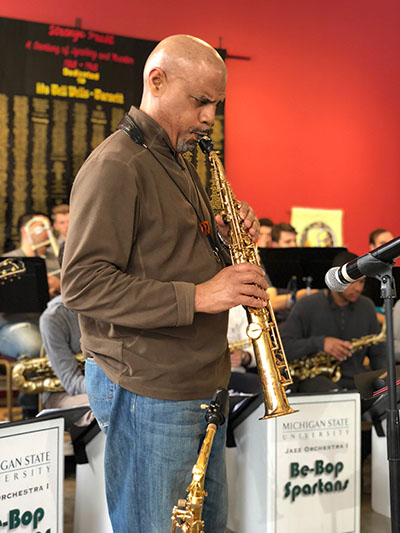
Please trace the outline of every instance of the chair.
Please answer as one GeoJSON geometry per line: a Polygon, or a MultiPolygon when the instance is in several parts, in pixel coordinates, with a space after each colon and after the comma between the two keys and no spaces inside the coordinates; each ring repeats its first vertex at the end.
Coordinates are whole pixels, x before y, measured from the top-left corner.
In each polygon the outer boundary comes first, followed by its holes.
{"type": "Polygon", "coordinates": [[[5,377],[4,389],[1,383],[0,387],[3,391],[5,388],[6,396],[6,406],[8,414],[8,418],[11,423],[13,420],[13,396],[12,375],[12,370],[17,362],[15,359],[1,354],[0,357],[0,369],[3,368],[5,377]]]}

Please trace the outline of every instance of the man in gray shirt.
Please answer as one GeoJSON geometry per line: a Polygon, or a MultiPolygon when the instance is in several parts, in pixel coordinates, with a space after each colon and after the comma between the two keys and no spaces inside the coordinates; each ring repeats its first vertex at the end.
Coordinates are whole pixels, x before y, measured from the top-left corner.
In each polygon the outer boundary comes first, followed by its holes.
{"type": "MultiPolygon", "coordinates": [[[[355,389],[354,376],[368,370],[363,364],[364,357],[368,355],[370,367],[374,369],[386,368],[385,343],[370,346],[353,353],[350,341],[371,334],[377,334],[380,330],[373,302],[362,294],[365,279],[361,278],[348,286],[344,292],[333,292],[326,289],[301,300],[293,308],[287,320],[282,327],[281,334],[286,355],[289,362],[322,350],[336,359],[340,362],[342,377],[338,383],[332,383],[324,376],[318,376],[300,383],[300,392],[315,392],[340,388],[355,389]]],[[[340,266],[357,257],[349,252],[342,252],[334,259],[333,266],[340,266]]]]}
{"type": "Polygon", "coordinates": [[[76,360],[75,355],[81,352],[80,340],[81,334],[78,321],[77,314],[63,305],[61,294],[49,302],[46,309],[40,317],[39,326],[46,354],[56,375],[64,388],[65,392],[44,393],[43,400],[46,408],[64,408],[85,405],[89,405],[85,387],[85,380],[84,375],[76,360]]]}

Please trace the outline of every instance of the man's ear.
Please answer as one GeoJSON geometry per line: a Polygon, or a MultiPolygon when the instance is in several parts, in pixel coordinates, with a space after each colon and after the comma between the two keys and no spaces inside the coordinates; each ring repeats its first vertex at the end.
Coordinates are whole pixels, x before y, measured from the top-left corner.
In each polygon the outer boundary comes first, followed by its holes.
{"type": "Polygon", "coordinates": [[[148,76],[149,86],[152,95],[156,97],[160,96],[160,95],[165,88],[167,82],[165,73],[160,67],[155,67],[150,71],[148,76]]]}

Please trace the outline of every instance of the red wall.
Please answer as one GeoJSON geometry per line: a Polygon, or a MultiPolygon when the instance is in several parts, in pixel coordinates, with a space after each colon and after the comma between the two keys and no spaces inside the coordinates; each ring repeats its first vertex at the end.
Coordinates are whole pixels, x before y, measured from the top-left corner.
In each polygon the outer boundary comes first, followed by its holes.
{"type": "Polygon", "coordinates": [[[398,204],[400,189],[400,38],[399,34],[400,4],[395,0],[258,0],[238,3],[227,0],[196,2],[155,0],[148,2],[70,0],[63,5],[53,0],[1,0],[0,16],[74,26],[76,17],[82,18],[82,27],[110,33],[157,40],[174,33],[191,33],[218,47],[222,36],[222,46],[231,54],[251,57],[249,61],[228,59],[228,84],[226,104],[226,170],[236,196],[249,201],[259,216],[268,216],[275,221],[289,221],[291,206],[344,209],[344,244],[357,254],[367,251],[368,232],[378,227],[387,227],[396,236],[400,234],[400,218],[398,204]]]}

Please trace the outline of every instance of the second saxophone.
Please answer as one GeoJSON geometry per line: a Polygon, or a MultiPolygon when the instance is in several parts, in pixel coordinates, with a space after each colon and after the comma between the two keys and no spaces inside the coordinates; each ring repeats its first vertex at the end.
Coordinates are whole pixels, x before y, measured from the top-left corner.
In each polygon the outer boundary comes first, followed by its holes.
{"type": "MultiPolygon", "coordinates": [[[[257,368],[263,392],[265,411],[262,420],[296,412],[289,404],[286,394],[286,387],[292,383],[289,369],[273,310],[269,300],[266,305],[259,309],[247,307],[248,326],[246,333],[252,344],[256,358],[257,368]]],[[[207,136],[203,136],[199,142],[200,149],[208,156],[211,166],[211,176],[212,180],[211,193],[211,201],[218,201],[218,211],[229,225],[229,233],[231,241],[229,246],[232,264],[238,264],[248,262],[260,266],[256,245],[252,240],[247,231],[239,214],[240,204],[236,199],[226,178],[222,164],[213,147],[212,140],[207,136]]]]}

